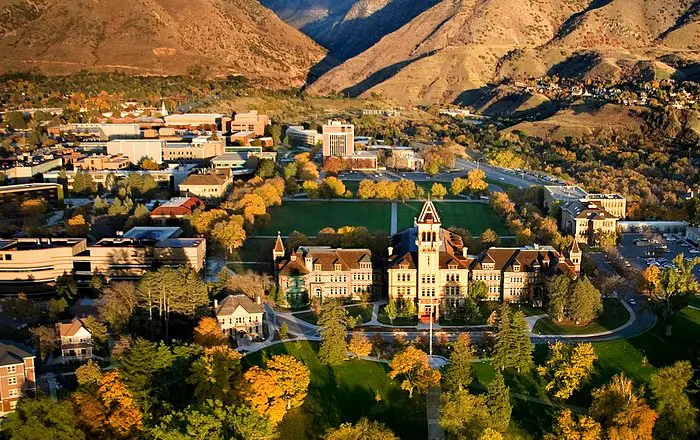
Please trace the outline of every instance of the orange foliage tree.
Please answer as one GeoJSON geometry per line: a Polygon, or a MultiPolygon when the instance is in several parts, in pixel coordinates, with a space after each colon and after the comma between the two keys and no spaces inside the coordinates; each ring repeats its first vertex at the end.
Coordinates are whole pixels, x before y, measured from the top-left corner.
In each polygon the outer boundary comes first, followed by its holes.
{"type": "Polygon", "coordinates": [[[369,356],[371,352],[373,347],[371,342],[363,332],[355,332],[352,336],[349,343],[348,347],[349,351],[357,357],[364,357],[369,356]]]}
{"type": "Polygon", "coordinates": [[[195,343],[205,347],[211,347],[219,345],[226,345],[228,341],[227,337],[219,327],[216,319],[211,317],[202,317],[194,331],[194,341],[195,343]]]}
{"type": "Polygon", "coordinates": [[[401,384],[401,388],[409,392],[409,397],[412,397],[415,388],[420,392],[425,392],[432,386],[437,386],[441,377],[440,372],[431,368],[429,364],[429,359],[426,353],[412,346],[410,346],[394,357],[391,362],[389,375],[392,379],[400,376],[404,379],[401,384]]]}

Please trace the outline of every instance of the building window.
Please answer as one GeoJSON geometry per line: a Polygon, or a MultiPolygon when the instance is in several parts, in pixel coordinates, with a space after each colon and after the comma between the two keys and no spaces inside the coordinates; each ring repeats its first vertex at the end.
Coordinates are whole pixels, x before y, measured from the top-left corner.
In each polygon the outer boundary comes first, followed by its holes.
{"type": "Polygon", "coordinates": [[[9,392],[8,397],[12,398],[13,397],[19,397],[19,389],[15,388],[14,389],[10,389],[9,392]]]}
{"type": "Polygon", "coordinates": [[[8,370],[7,372],[11,374],[11,373],[15,373],[16,371],[16,366],[14,365],[10,366],[7,366],[8,370]]]}
{"type": "Polygon", "coordinates": [[[15,409],[17,405],[17,401],[11,401],[10,403],[10,407],[13,411],[15,409]]]}
{"type": "Polygon", "coordinates": [[[8,380],[8,385],[16,385],[17,383],[17,378],[15,377],[9,377],[8,380]]]}

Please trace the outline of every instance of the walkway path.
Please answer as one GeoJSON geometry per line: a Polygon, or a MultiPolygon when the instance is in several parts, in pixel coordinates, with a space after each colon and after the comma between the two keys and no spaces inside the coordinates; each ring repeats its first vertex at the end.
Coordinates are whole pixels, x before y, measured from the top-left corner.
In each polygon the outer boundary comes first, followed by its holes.
{"type": "Polygon", "coordinates": [[[398,212],[397,203],[392,201],[391,206],[391,215],[390,230],[390,234],[391,236],[395,235],[398,231],[398,212]]]}
{"type": "Polygon", "coordinates": [[[439,426],[439,409],[441,390],[439,387],[434,387],[429,390],[426,397],[426,405],[428,429],[428,440],[445,440],[445,431],[439,426]]]}

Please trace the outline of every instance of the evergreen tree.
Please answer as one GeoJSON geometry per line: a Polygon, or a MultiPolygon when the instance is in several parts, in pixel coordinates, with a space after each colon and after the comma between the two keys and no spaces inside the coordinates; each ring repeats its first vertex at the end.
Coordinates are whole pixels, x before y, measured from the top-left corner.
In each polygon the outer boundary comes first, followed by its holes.
{"type": "Polygon", "coordinates": [[[495,376],[488,386],[487,403],[491,419],[491,427],[500,432],[506,431],[510,423],[512,408],[510,401],[509,389],[506,385],[502,373],[496,370],[495,376]]]}
{"type": "Polygon", "coordinates": [[[321,312],[318,322],[321,339],[321,346],[319,350],[319,358],[324,364],[331,365],[337,365],[343,362],[347,357],[347,343],[345,338],[348,321],[347,311],[337,302],[332,300],[324,303],[321,312]]]}
{"type": "Polygon", "coordinates": [[[518,311],[511,317],[511,330],[514,344],[512,348],[513,358],[513,362],[512,366],[516,368],[520,372],[528,372],[534,365],[532,354],[534,347],[530,339],[529,334],[530,332],[523,311],[518,311]]]}
{"type": "Polygon", "coordinates": [[[497,328],[496,343],[494,347],[493,358],[492,364],[496,369],[503,370],[513,364],[513,354],[512,349],[514,344],[511,323],[511,313],[509,307],[506,303],[503,303],[499,315],[499,320],[497,328]]]}
{"type": "Polygon", "coordinates": [[[470,338],[468,333],[461,333],[457,339],[453,346],[453,351],[450,357],[450,363],[447,367],[445,375],[447,388],[451,390],[462,389],[466,389],[472,381],[472,371],[471,362],[473,358],[473,350],[471,344],[470,338]]]}

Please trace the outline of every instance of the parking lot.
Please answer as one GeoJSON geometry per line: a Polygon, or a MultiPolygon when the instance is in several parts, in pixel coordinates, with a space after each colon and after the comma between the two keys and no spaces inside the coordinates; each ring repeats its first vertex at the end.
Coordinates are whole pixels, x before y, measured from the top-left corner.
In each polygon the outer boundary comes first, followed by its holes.
{"type": "MultiPolygon", "coordinates": [[[[627,260],[632,267],[641,270],[651,265],[655,265],[661,268],[670,266],[674,257],[682,253],[687,258],[691,258],[700,256],[700,249],[691,243],[687,242],[682,234],[654,234],[650,241],[647,240],[649,237],[639,233],[629,233],[624,235],[618,248],[619,254],[627,260]]],[[[700,278],[700,265],[695,267],[694,272],[696,277],[700,278]]]]}

